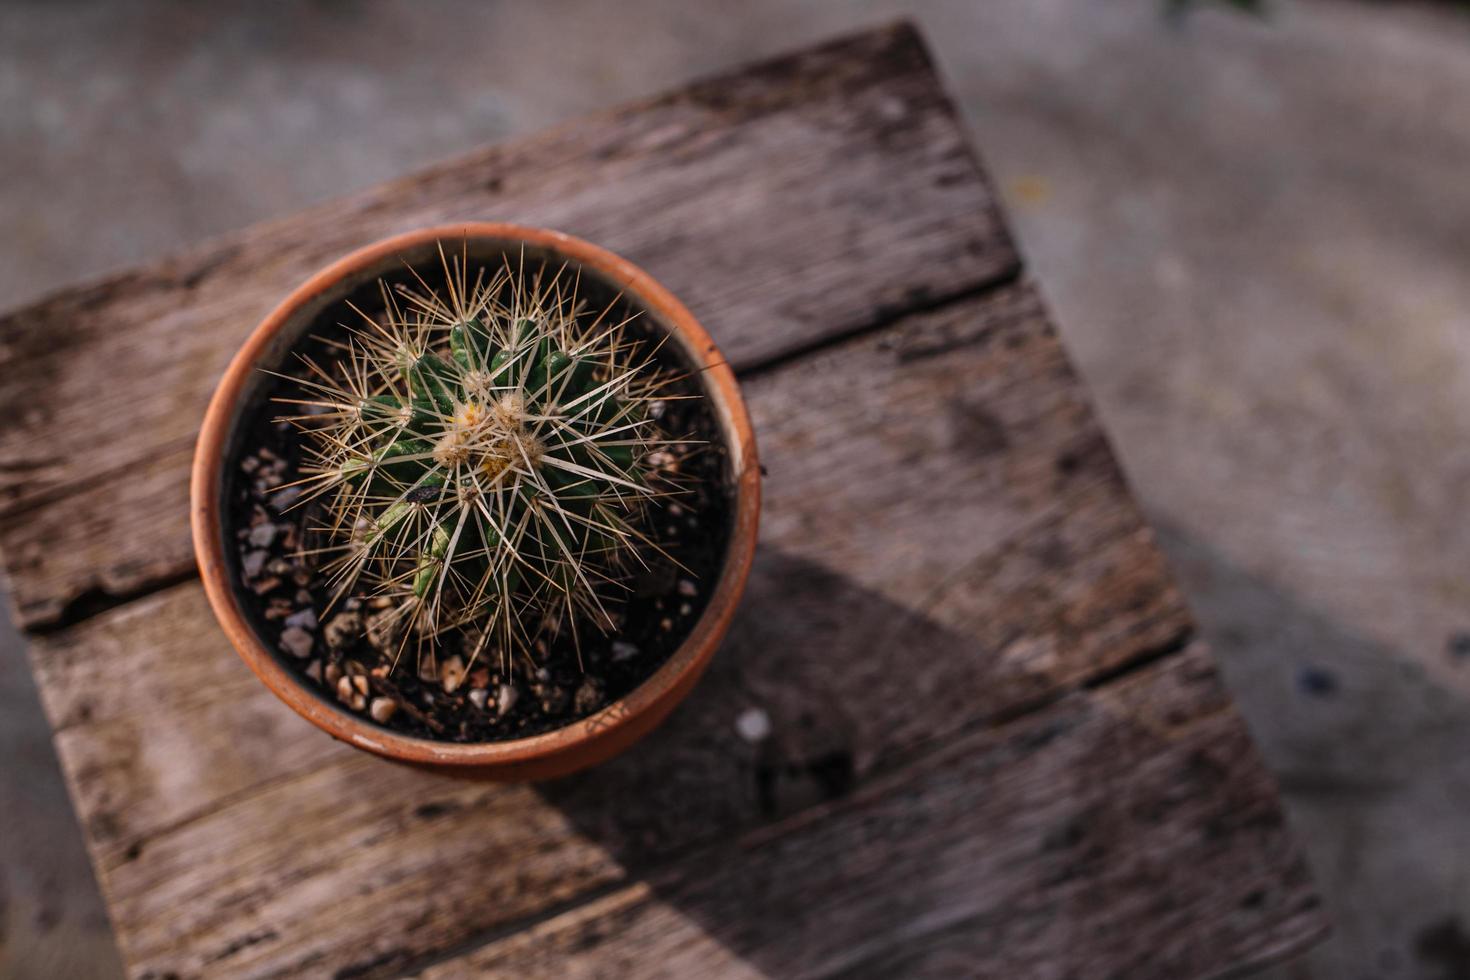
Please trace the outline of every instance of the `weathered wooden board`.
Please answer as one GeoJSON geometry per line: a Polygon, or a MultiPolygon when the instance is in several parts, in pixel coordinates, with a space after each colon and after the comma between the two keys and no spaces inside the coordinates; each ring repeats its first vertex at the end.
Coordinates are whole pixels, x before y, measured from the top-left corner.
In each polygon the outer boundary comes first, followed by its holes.
{"type": "Polygon", "coordinates": [[[0,548],[33,643],[33,663],[125,956],[137,976],[646,975],[796,975],[1203,976],[1294,949],[1321,932],[1321,916],[1273,791],[1193,634],[1190,619],[1007,236],[916,36],[902,26],[871,33],[487,152],[231,238],[154,268],[60,295],[0,322],[0,407],[20,422],[0,432],[0,548]],[[190,572],[184,484],[194,427],[218,371],[258,315],[308,270],[363,242],[413,225],[475,216],[558,225],[622,250],[686,297],[742,369],[768,473],[761,548],[741,615],[707,679],[664,729],[626,756],[586,774],[538,787],[477,784],[390,765],[333,743],[279,704],[230,653],[190,572]],[[733,722],[750,709],[767,715],[769,738],[743,741],[733,722]]]}
{"type": "Polygon", "coordinates": [[[821,977],[1172,978],[1209,975],[1283,954],[1321,931],[1316,899],[1271,798],[1273,789],[1203,650],[1196,646],[1102,690],[1080,693],[1009,726],[972,731],[845,800],[709,849],[626,888],[422,972],[424,980],[470,977],[821,977]]]}
{"type": "Polygon", "coordinates": [[[923,315],[762,374],[747,386],[768,469],[766,529],[743,616],[694,701],[649,746],[605,769],[537,793],[464,784],[368,760],[319,736],[252,679],[221,638],[196,583],[185,584],[36,643],[35,662],[124,945],[133,962],[188,975],[228,948],[230,970],[307,975],[356,963],[364,942],[396,963],[414,962],[699,844],[837,794],[980,721],[1012,715],[1121,667],[1180,647],[1190,632],[1188,614],[1131,502],[1032,289],[1020,284],[923,315]],[[775,737],[757,750],[739,741],[732,720],[750,706],[767,712],[775,737]],[[431,893],[435,913],[404,922],[401,909],[422,906],[431,893]],[[323,893],[345,896],[325,905],[302,899],[323,893]],[[116,677],[98,700],[98,677],[116,677]],[[345,897],[367,887],[370,901],[345,897]],[[250,882],[244,893],[220,884],[250,882]]]}
{"type": "Polygon", "coordinates": [[[187,574],[192,565],[182,494],[189,452],[206,402],[230,356],[259,319],[313,270],[379,237],[436,223],[491,218],[553,227],[592,239],[640,263],[683,298],[737,365],[749,366],[916,307],[960,294],[1013,274],[1019,262],[953,112],[912,29],[872,33],[481,153],[212,243],[160,266],[61,294],[0,320],[0,476],[0,544],[20,624],[31,627],[61,624],[187,574]]]}

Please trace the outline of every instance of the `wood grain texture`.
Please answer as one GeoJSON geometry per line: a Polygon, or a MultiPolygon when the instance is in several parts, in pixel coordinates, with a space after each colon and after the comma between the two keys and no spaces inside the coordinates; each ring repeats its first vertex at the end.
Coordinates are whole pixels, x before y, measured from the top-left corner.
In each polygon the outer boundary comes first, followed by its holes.
{"type": "Polygon", "coordinates": [[[185,463],[210,393],[232,354],[261,317],[312,272],[353,249],[391,234],[438,223],[491,218],[556,228],[594,240],[643,266],[685,301],[739,367],[754,364],[1012,275],[1019,262],[950,105],[912,28],[898,27],[840,42],[476,154],[206,245],[167,262],[50,298],[0,320],[0,440],[0,546],[19,623],[32,629],[74,621],[92,609],[178,579],[193,566],[183,508],[176,504],[187,482],[185,463]]]}
{"type": "MultiPolygon", "coordinates": [[[[750,381],[746,396],[765,440],[767,520],[747,605],[774,609],[776,618],[747,617],[729,643],[736,659],[764,658],[798,636],[849,652],[840,666],[798,647],[769,687],[747,692],[780,708],[783,687],[825,690],[824,723],[860,735],[858,768],[867,767],[878,747],[933,735],[936,718],[869,716],[865,703],[908,668],[903,662],[914,631],[936,647],[922,679],[939,713],[956,719],[1008,711],[1096,671],[1105,671],[1179,641],[1190,629],[1186,610],[1140,521],[1031,289],[1020,285],[931,314],[914,315],[885,331],[750,381]],[[977,413],[993,426],[981,440],[971,431],[977,413]],[[999,657],[975,661],[967,653],[978,643],[999,657]]],[[[215,799],[207,787],[190,784],[182,797],[167,791],[167,762],[188,746],[207,746],[219,731],[270,734],[252,721],[273,700],[234,661],[192,585],[130,604],[97,624],[36,643],[34,655],[50,715],[77,770],[93,773],[89,753],[116,758],[98,734],[126,728],[144,760],[158,759],[162,770],[118,768],[86,783],[85,794],[110,800],[99,841],[129,843],[215,799]],[[107,699],[96,697],[95,677],[110,676],[107,699]],[[199,651],[202,634],[216,647],[209,656],[199,651]],[[155,725],[154,709],[169,713],[168,725],[155,725]]],[[[248,752],[253,761],[293,755],[295,742],[248,752]]],[[[230,768],[212,763],[204,768],[221,780],[230,768]]],[[[228,782],[222,796],[245,788],[228,782]]]]}
{"type": "Polygon", "coordinates": [[[834,44],[453,163],[253,230],[151,268],[57,296],[0,322],[0,407],[18,422],[0,432],[0,544],[24,624],[38,632],[32,661],[124,954],[136,977],[669,975],[1202,976],[1298,948],[1319,933],[1322,919],[1267,777],[1192,633],[1192,624],[1032,286],[1024,280],[990,195],[912,29],[898,26],[834,44]],[[706,679],[666,726],[629,754],[595,771],[537,787],[474,783],[389,764],[334,743],[281,705],[230,652],[191,573],[184,486],[194,427],[219,370],[256,318],[309,270],[368,240],[413,226],[473,216],[558,225],[626,253],[683,296],[741,367],[767,470],[762,542],[741,614],[706,679]],[[748,742],[734,724],[746,711],[764,712],[770,737],[748,742]]]}
{"type": "MultiPolygon", "coordinates": [[[[878,784],[952,741],[1179,650],[1190,634],[1189,617],[1132,503],[1033,290],[1022,283],[928,313],[762,374],[746,386],[768,469],[768,517],[746,604],[710,675],[667,727],[629,755],[592,773],[535,789],[467,783],[380,763],[329,741],[288,711],[251,678],[220,637],[197,585],[188,582],[36,643],[35,664],[128,961],[142,974],[193,976],[388,976],[568,903],[678,863],[700,847],[878,784]],[[767,713],[774,735],[757,746],[740,740],[732,723],[750,707],[767,713]]],[[[1282,879],[1266,889],[1271,903],[1295,902],[1300,885],[1282,879]]],[[[1250,859],[1261,841],[1245,835],[1230,845],[1250,859]]],[[[1255,805],[1276,812],[1268,782],[1255,805]]],[[[991,826],[978,819],[968,831],[986,839],[991,826]]],[[[829,928],[846,929],[839,905],[829,928]]],[[[1200,929],[1215,926],[1200,904],[1200,929]]],[[[884,860],[876,841],[865,860],[884,860]]]]}
{"type": "Polygon", "coordinates": [[[901,771],[877,781],[847,799],[707,850],[621,890],[424,971],[421,980],[492,976],[551,978],[829,977],[1166,978],[1205,976],[1274,958],[1319,935],[1322,925],[1309,877],[1271,800],[1273,789],[1203,650],[1197,645],[1103,690],[1080,692],[1016,723],[966,733],[901,771]]]}

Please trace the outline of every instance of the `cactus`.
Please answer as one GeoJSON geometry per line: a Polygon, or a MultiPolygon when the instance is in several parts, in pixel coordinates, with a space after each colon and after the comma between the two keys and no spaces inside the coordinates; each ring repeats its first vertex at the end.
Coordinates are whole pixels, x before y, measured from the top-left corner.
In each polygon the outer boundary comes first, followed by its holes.
{"type": "Polygon", "coordinates": [[[543,634],[590,623],[606,632],[616,624],[610,609],[631,566],[659,549],[646,531],[648,507],[671,489],[649,459],[670,442],[660,437],[651,407],[671,380],[646,358],[637,364],[624,325],[584,311],[563,271],[504,266],[469,279],[469,261],[443,257],[446,287],[436,292],[419,276],[415,288],[380,286],[385,313],[349,329],[333,370],[308,361],[306,413],[292,418],[312,436],[303,472],[307,498],[325,501],[324,569],[337,601],[347,594],[391,597],[391,634],[401,638],[394,663],[414,636],[422,649],[448,630],[461,629],[471,645],[471,661],[493,644],[507,667],[535,665],[534,642],[543,634]]]}

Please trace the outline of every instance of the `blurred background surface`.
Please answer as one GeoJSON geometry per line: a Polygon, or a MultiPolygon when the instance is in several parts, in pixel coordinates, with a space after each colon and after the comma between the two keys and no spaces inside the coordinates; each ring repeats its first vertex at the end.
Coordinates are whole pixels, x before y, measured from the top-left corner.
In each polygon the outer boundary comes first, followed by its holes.
{"type": "MultiPolygon", "coordinates": [[[[1470,27],[1463,4],[1279,0],[1262,19],[1207,5],[1171,21],[1156,0],[942,0],[926,3],[760,1],[730,7],[665,0],[526,4],[328,0],[293,5],[63,2],[0,3],[0,305],[9,306],[473,148],[906,12],[923,26],[1078,366],[1281,788],[1338,926],[1327,944],[1267,974],[1277,979],[1470,978],[1470,520],[1470,27]]],[[[0,977],[113,978],[121,972],[17,636],[0,632],[0,977]]]]}

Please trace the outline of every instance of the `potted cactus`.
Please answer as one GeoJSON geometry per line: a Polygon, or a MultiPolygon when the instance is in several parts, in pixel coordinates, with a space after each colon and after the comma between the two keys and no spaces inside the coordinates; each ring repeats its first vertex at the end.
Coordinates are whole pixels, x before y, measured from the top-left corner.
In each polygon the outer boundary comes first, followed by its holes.
{"type": "Polygon", "coordinates": [[[728,627],[754,552],[760,472],[745,409],[729,367],[689,312],[645,273],[600,248],[558,233],[506,225],[467,224],[403,235],[355,253],[311,279],[265,319],[230,366],[205,417],[193,473],[193,535],[207,594],[231,642],[254,672],[300,714],[337,737],[390,758],[507,778],[545,778],[610,757],[653,728],[691,688],[728,627]]]}

